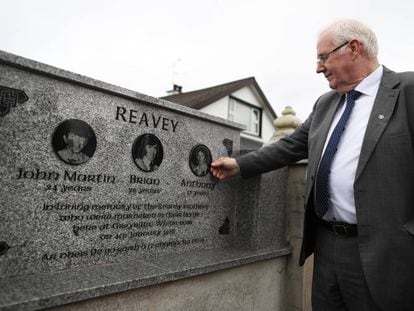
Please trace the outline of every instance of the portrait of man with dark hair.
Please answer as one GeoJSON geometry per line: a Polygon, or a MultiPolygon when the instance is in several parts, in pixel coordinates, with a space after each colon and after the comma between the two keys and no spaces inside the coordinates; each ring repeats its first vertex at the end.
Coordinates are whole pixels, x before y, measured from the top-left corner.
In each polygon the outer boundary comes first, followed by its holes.
{"type": "Polygon", "coordinates": [[[144,134],[136,138],[134,142],[132,149],[132,154],[134,161],[138,168],[145,172],[151,172],[158,169],[163,159],[163,148],[161,143],[159,139],[155,135],[151,134],[144,134]]]}
{"type": "Polygon", "coordinates": [[[197,176],[202,177],[208,174],[210,169],[210,166],[212,159],[211,153],[209,149],[204,145],[199,144],[201,145],[194,146],[190,153],[190,167],[192,172],[197,176]]]}
{"type": "Polygon", "coordinates": [[[96,149],[96,137],[91,127],[85,121],[74,119],[68,119],[59,124],[54,133],[52,139],[52,144],[55,152],[63,162],[73,165],[78,165],[87,162],[93,155],[96,149]]]}

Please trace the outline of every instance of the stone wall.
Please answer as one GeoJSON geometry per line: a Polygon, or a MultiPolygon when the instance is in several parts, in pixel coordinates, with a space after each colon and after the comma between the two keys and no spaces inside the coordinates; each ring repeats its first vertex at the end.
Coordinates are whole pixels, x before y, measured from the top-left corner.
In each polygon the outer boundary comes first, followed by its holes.
{"type": "Polygon", "coordinates": [[[277,259],[272,259],[195,277],[134,290],[51,309],[55,311],[110,311],[114,310],[127,311],[132,310],[181,311],[223,310],[232,311],[271,311],[284,310],[283,303],[285,257],[277,259]]]}
{"type": "MultiPolygon", "coordinates": [[[[270,215],[263,215],[283,227],[283,231],[292,249],[291,254],[278,258],[266,260],[187,279],[149,287],[69,305],[53,309],[57,311],[112,310],[116,307],[120,310],[158,310],[162,311],[195,310],[264,311],[268,310],[277,311],[311,311],[311,289],[313,260],[311,256],[303,267],[299,267],[299,256],[302,240],[302,229],[304,217],[304,196],[307,161],[302,161],[285,169],[265,174],[261,178],[252,179],[245,184],[246,191],[266,196],[266,191],[273,191],[277,197],[284,197],[278,202],[287,202],[282,206],[278,207],[270,201],[260,203],[274,206],[273,215],[279,209],[279,214],[274,217],[270,215]],[[264,188],[261,193],[253,190],[260,187],[264,188]],[[286,182],[286,186],[281,186],[282,182],[286,182]],[[281,224],[281,219],[287,223],[281,224]],[[274,183],[279,186],[273,187],[274,183]]],[[[263,227],[253,235],[264,245],[271,245],[272,237],[263,227]]],[[[258,207],[244,210],[245,215],[239,219],[255,219],[255,215],[260,213],[258,207]]],[[[269,200],[276,197],[267,193],[269,200]]],[[[277,138],[284,137],[276,132],[277,138]]],[[[279,120],[278,124],[288,124],[279,120]]],[[[294,120],[295,127],[300,123],[294,120]]],[[[258,200],[253,196],[251,202],[258,200]]],[[[287,125],[283,131],[289,131],[287,125]]],[[[290,115],[288,120],[293,119],[290,115]]],[[[286,110],[292,112],[291,108],[286,110]]]]}
{"type": "MultiPolygon", "coordinates": [[[[224,181],[215,180],[207,170],[213,158],[240,154],[240,125],[181,106],[0,51],[0,168],[0,193],[3,213],[0,218],[0,310],[38,310],[150,287],[154,290],[169,283],[217,272],[219,277],[211,283],[218,295],[227,277],[233,282],[233,293],[238,287],[243,294],[245,286],[226,273],[226,269],[241,269],[246,280],[250,279],[255,266],[243,267],[258,262],[258,272],[268,268],[264,261],[280,270],[291,249],[286,239],[286,208],[287,170],[282,170],[246,180],[240,178],[224,181]],[[220,279],[220,270],[226,276],[220,279]]],[[[257,299],[246,296],[245,305],[264,296],[259,293],[280,293],[283,280],[268,279],[272,284],[270,292],[258,282],[257,299]]],[[[265,294],[271,302],[281,299],[265,294]]]]}
{"type": "MultiPolygon", "coordinates": [[[[299,255],[302,239],[303,209],[303,196],[307,162],[301,162],[289,167],[288,173],[286,219],[286,232],[287,238],[292,248],[292,254],[283,257],[265,260],[185,279],[147,287],[54,308],[53,311],[137,310],[178,311],[192,310],[265,311],[311,311],[311,303],[310,299],[312,274],[312,258],[308,259],[304,267],[299,267],[299,255]]],[[[262,236],[264,240],[271,239],[271,236],[262,236]]]]}

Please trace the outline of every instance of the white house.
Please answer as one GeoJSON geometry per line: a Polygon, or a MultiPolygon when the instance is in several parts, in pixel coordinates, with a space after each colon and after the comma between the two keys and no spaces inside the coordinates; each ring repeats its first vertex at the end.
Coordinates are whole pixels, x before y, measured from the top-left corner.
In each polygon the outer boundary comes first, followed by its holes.
{"type": "Polygon", "coordinates": [[[173,91],[168,92],[171,94],[162,98],[172,102],[186,106],[213,115],[234,121],[242,124],[246,126],[246,130],[241,135],[241,149],[256,149],[269,140],[275,130],[273,121],[277,116],[254,77],[247,78],[203,89],[189,92],[181,92],[182,87],[175,85],[173,91]]]}

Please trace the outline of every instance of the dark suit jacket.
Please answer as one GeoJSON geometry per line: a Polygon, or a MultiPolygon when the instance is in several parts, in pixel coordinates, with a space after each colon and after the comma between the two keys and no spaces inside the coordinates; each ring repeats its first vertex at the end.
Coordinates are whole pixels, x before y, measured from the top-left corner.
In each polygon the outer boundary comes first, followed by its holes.
{"type": "MultiPolygon", "coordinates": [[[[396,73],[385,68],[364,138],[354,183],[354,192],[358,226],[358,236],[360,255],[365,276],[372,295],[377,304],[385,310],[414,310],[414,72],[396,73]]],[[[309,118],[291,135],[271,145],[237,159],[243,177],[248,177],[279,168],[302,159],[308,158],[307,184],[305,198],[305,217],[303,241],[300,264],[304,263],[306,257],[313,253],[314,245],[315,217],[313,203],[313,182],[330,125],[337,110],[344,98],[339,93],[332,91],[321,96],[317,101],[309,118]]]]}

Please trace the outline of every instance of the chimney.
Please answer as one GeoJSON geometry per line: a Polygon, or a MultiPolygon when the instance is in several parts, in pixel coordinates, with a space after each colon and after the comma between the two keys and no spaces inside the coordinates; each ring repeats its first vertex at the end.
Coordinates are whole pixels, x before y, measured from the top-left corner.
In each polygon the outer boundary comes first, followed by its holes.
{"type": "Polygon", "coordinates": [[[182,86],[175,84],[173,84],[173,90],[167,91],[167,94],[172,95],[181,94],[182,92],[182,86]]]}

